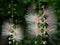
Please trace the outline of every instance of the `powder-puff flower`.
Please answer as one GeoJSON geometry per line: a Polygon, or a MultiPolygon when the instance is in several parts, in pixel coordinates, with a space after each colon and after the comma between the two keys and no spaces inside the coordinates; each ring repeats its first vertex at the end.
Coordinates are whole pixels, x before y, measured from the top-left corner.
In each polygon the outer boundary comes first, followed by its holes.
{"type": "Polygon", "coordinates": [[[35,13],[31,13],[25,16],[26,17],[26,21],[31,22],[38,23],[40,19],[40,17],[35,13]],[[29,16],[28,17],[28,15],[29,15],[29,16]],[[30,19],[30,20],[29,21],[29,19],[30,19]]]}
{"type": "Polygon", "coordinates": [[[17,42],[18,41],[23,39],[23,35],[22,28],[20,26],[16,25],[16,28],[13,28],[13,24],[12,24],[8,22],[4,22],[4,24],[2,26],[2,35],[4,38],[9,36],[12,35],[13,35],[13,40],[14,38],[17,42]],[[12,29],[14,31],[15,32],[11,33],[12,29]]]}
{"type": "Polygon", "coordinates": [[[56,23],[57,25],[57,20],[55,15],[52,9],[51,8],[50,6],[49,8],[45,9],[44,12],[47,17],[46,21],[47,25],[48,23],[47,32],[50,36],[56,32],[57,27],[56,23]]]}
{"type": "Polygon", "coordinates": [[[15,30],[14,31],[15,35],[14,33],[13,38],[17,41],[22,40],[23,39],[23,35],[22,28],[20,26],[16,26],[15,30]]]}
{"type": "Polygon", "coordinates": [[[25,16],[25,20],[26,19],[28,25],[27,28],[28,28],[27,31],[28,29],[29,34],[33,36],[34,34],[34,36],[38,36],[40,34],[40,30],[37,25],[40,20],[40,17],[36,14],[38,13],[31,12],[29,13],[25,16]]]}
{"type": "Polygon", "coordinates": [[[11,27],[11,23],[7,22],[4,22],[2,26],[2,35],[4,38],[10,35],[11,27]]]}
{"type": "MultiPolygon", "coordinates": [[[[41,19],[40,18],[36,12],[32,11],[30,12],[29,10],[28,13],[25,17],[26,20],[28,25],[27,26],[28,29],[27,29],[29,33],[29,34],[33,36],[33,35],[36,36],[40,35],[41,33],[41,32],[37,25],[38,23],[38,21],[39,23],[41,19]]],[[[56,25],[57,21],[57,20],[53,12],[54,11],[50,9],[52,8],[48,8],[44,10],[44,14],[48,17],[47,18],[45,21],[48,25],[47,29],[46,29],[48,34],[51,36],[55,31],[57,27],[56,25]]]]}

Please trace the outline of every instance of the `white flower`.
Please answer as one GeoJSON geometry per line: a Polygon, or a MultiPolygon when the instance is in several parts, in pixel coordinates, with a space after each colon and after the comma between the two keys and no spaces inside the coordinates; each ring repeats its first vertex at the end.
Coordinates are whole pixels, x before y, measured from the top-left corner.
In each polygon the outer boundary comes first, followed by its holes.
{"type": "Polygon", "coordinates": [[[2,36],[5,37],[9,35],[10,35],[11,27],[11,23],[7,22],[4,22],[2,26],[2,36]]]}
{"type": "Polygon", "coordinates": [[[23,38],[23,33],[21,27],[19,26],[20,27],[16,27],[14,31],[15,35],[14,33],[13,38],[17,41],[24,39],[23,38]]]}
{"type": "Polygon", "coordinates": [[[31,22],[38,23],[40,19],[41,18],[37,15],[39,14],[33,13],[31,13],[25,16],[26,20],[26,21],[31,22]],[[29,19],[30,19],[30,20],[29,21],[29,19]]]}
{"type": "Polygon", "coordinates": [[[37,25],[40,20],[40,18],[37,13],[31,12],[29,13],[25,16],[25,20],[26,19],[28,25],[27,28],[29,29],[27,29],[29,33],[29,34],[33,36],[34,34],[34,36],[38,36],[40,34],[40,30],[37,25]]]}
{"type": "Polygon", "coordinates": [[[46,9],[45,8],[45,12],[44,10],[46,17],[47,15],[46,23],[48,24],[47,31],[47,32],[50,36],[56,32],[57,27],[56,23],[57,25],[57,19],[52,9],[50,7],[46,9]]]}
{"type": "MultiPolygon", "coordinates": [[[[29,34],[33,36],[33,35],[36,36],[41,35],[41,32],[37,25],[39,21],[40,22],[41,22],[41,18],[40,20],[41,16],[40,18],[37,13],[33,11],[34,12],[27,11],[29,12],[25,17],[26,20],[28,25],[27,24],[27,29],[29,33],[29,34]]],[[[57,27],[56,22],[57,24],[57,20],[54,13],[53,14],[53,10],[50,8],[48,8],[44,10],[44,14],[48,17],[47,18],[45,21],[48,25],[47,29],[46,29],[48,34],[51,36],[55,31],[57,27]]]]}
{"type": "Polygon", "coordinates": [[[22,28],[20,26],[16,25],[15,24],[16,28],[13,28],[14,25],[8,22],[4,22],[4,24],[2,26],[2,35],[4,38],[8,36],[13,35],[13,39],[16,39],[14,40],[19,41],[23,39],[23,35],[22,28]],[[14,32],[12,33],[11,34],[12,28],[14,32]],[[13,25],[13,26],[12,27],[12,25],[13,25]]]}

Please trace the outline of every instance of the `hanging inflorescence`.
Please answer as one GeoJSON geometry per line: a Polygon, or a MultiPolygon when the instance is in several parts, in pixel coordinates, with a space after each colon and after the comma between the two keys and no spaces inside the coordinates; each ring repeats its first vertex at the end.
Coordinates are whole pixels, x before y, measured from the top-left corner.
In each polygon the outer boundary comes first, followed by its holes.
{"type": "MultiPolygon", "coordinates": [[[[12,2],[14,1],[12,0],[11,1],[10,5],[9,3],[8,11],[8,15],[11,15],[11,19],[9,19],[11,23],[12,26],[11,27],[10,35],[8,39],[9,40],[9,44],[12,45],[17,45],[18,44],[14,38],[15,32],[15,28],[16,28],[14,24],[14,19],[13,18],[15,13],[16,15],[16,9],[14,7],[18,6],[12,2]]],[[[17,23],[17,20],[16,21],[17,23]]]]}
{"type": "MultiPolygon", "coordinates": [[[[41,3],[40,2],[38,8],[39,8],[37,12],[38,12],[38,16],[40,17],[40,20],[37,25],[40,30],[40,44],[42,45],[46,45],[47,41],[48,40],[46,40],[48,36],[47,33],[47,29],[46,31],[48,24],[46,23],[46,19],[47,17],[44,12],[45,6],[46,5],[41,5],[41,3]]],[[[39,41],[35,41],[35,44],[38,45],[37,42],[39,41]]]]}

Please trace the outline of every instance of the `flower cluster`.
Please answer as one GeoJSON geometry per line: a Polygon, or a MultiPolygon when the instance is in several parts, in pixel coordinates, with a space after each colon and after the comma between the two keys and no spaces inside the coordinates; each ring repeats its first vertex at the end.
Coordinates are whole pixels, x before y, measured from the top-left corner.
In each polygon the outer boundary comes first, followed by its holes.
{"type": "MultiPolygon", "coordinates": [[[[27,24],[27,29],[29,33],[29,34],[33,36],[33,35],[36,36],[41,35],[41,28],[37,28],[39,27],[37,25],[39,21],[40,23],[42,19],[41,18],[39,15],[40,14],[35,13],[37,12],[32,11],[28,11],[27,15],[25,17],[26,20],[28,25],[27,24]]],[[[56,22],[57,24],[57,21],[52,9],[50,7],[46,9],[44,9],[44,15],[46,16],[46,20],[45,21],[48,25],[46,30],[49,35],[51,36],[55,31],[57,27],[56,22]]]]}
{"type": "Polygon", "coordinates": [[[2,26],[2,35],[4,38],[8,36],[13,35],[13,40],[14,38],[17,42],[18,41],[23,39],[23,35],[22,28],[20,26],[16,25],[16,28],[13,28],[14,25],[8,22],[4,22],[4,24],[2,26]],[[13,31],[13,33],[10,32],[13,31]]]}

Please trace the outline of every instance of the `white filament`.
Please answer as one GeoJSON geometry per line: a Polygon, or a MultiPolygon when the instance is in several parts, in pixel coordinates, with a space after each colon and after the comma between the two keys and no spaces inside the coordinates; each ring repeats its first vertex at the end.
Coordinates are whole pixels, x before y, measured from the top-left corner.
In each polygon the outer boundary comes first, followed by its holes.
{"type": "Polygon", "coordinates": [[[14,29],[14,33],[13,38],[14,39],[17,41],[22,40],[23,39],[23,35],[22,28],[20,26],[16,25],[16,28],[13,28],[12,25],[14,25],[8,22],[4,22],[2,26],[2,35],[4,38],[10,36],[11,34],[11,29],[12,31],[11,27],[12,28],[14,29]]]}
{"type": "Polygon", "coordinates": [[[4,22],[2,26],[2,35],[4,38],[10,35],[11,24],[8,22],[4,22]]]}
{"type": "Polygon", "coordinates": [[[33,35],[36,36],[40,34],[40,30],[37,26],[37,24],[39,21],[40,17],[38,17],[37,13],[33,12],[29,12],[31,13],[28,13],[25,17],[26,20],[28,25],[27,28],[29,29],[27,29],[30,35],[33,36],[33,35]]]}
{"type": "Polygon", "coordinates": [[[21,27],[17,25],[14,31],[15,33],[13,37],[16,41],[22,40],[23,39],[23,35],[22,28],[21,27]]]}
{"type": "MultiPolygon", "coordinates": [[[[27,26],[28,29],[27,29],[30,35],[34,35],[35,36],[41,34],[41,32],[40,31],[38,32],[39,29],[38,29],[37,22],[39,22],[40,21],[40,17],[39,18],[37,13],[33,11],[33,12],[28,11],[29,13],[25,16],[25,19],[26,19],[28,25],[27,26]],[[38,34],[37,33],[35,33],[35,31],[38,32],[38,34]],[[37,30],[38,29],[38,30],[37,30]],[[36,30],[37,30],[37,31],[36,30]]],[[[50,36],[55,33],[56,29],[57,29],[57,25],[56,24],[57,23],[57,20],[54,13],[53,10],[51,10],[51,8],[48,8],[44,10],[44,12],[47,17],[47,19],[45,20],[48,25],[48,26],[46,30],[47,30],[47,32],[50,36]]]]}
{"type": "Polygon", "coordinates": [[[54,34],[54,38],[55,37],[54,33],[55,35],[57,31],[57,24],[56,26],[57,22],[57,19],[51,7],[50,7],[46,9],[45,8],[45,13],[47,16],[46,23],[48,24],[47,31],[48,35],[49,34],[52,39],[53,37],[54,34]]]}

